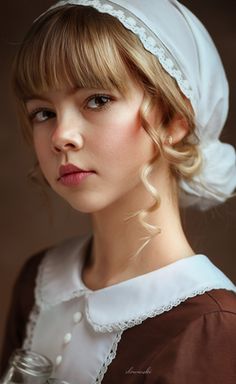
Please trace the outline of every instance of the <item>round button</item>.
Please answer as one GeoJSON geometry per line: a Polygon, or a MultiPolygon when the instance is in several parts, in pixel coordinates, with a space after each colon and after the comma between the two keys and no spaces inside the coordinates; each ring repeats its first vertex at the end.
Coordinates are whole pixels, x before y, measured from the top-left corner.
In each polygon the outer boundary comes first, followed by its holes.
{"type": "Polygon", "coordinates": [[[74,323],[76,324],[80,322],[82,318],[82,313],[80,312],[76,312],[75,314],[74,312],[73,319],[74,323]]]}
{"type": "Polygon", "coordinates": [[[70,333],[66,333],[64,337],[64,343],[65,345],[69,343],[70,342],[72,338],[72,334],[70,333]]]}
{"type": "Polygon", "coordinates": [[[59,366],[61,364],[62,360],[62,356],[60,355],[59,354],[56,358],[55,364],[57,365],[55,366],[59,366]]]}

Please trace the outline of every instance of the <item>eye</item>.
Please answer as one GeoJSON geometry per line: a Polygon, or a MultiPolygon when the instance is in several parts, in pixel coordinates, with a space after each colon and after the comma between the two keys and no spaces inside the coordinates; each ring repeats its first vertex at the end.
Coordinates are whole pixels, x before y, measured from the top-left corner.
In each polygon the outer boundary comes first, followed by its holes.
{"type": "Polygon", "coordinates": [[[112,99],[110,96],[106,95],[98,94],[99,95],[94,95],[88,99],[87,104],[86,102],[86,107],[90,109],[101,109],[108,106],[106,105],[112,101],[112,99]]]}
{"type": "Polygon", "coordinates": [[[53,118],[56,116],[55,112],[52,111],[47,109],[37,109],[33,111],[29,114],[30,119],[32,122],[41,123],[53,118]]]}

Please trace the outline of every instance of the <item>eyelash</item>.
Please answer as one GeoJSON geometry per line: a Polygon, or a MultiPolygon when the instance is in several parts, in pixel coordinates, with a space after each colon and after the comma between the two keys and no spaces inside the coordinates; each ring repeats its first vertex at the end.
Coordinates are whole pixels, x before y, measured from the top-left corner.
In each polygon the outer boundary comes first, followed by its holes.
{"type": "Polygon", "coordinates": [[[111,96],[104,94],[95,94],[91,96],[86,100],[86,106],[91,100],[95,99],[94,100],[97,98],[101,98],[99,99],[105,98],[107,101],[101,106],[97,106],[97,108],[91,108],[87,107],[88,109],[96,111],[107,108],[109,103],[113,101],[114,100],[111,96]]]}
{"type": "MultiPolygon", "coordinates": [[[[55,115],[55,112],[51,111],[50,109],[44,108],[38,108],[34,110],[29,114],[29,118],[31,122],[32,121],[33,123],[33,121],[36,117],[38,113],[43,112],[47,112],[55,115]]],[[[46,121],[50,118],[46,118],[46,120],[44,121],[46,121]]]]}
{"type": "MultiPolygon", "coordinates": [[[[108,104],[114,100],[111,96],[104,94],[95,94],[86,99],[84,108],[91,110],[95,112],[99,112],[100,110],[108,108],[108,104]],[[106,99],[106,102],[100,106],[98,106],[94,108],[88,107],[88,103],[94,99],[94,100],[99,98],[102,99],[102,98],[106,99]]],[[[51,110],[46,108],[37,108],[30,113],[29,116],[30,121],[33,121],[36,117],[38,113],[43,112],[47,112],[53,114],[55,114],[56,113],[51,110]]],[[[46,118],[45,121],[46,121],[50,118],[46,118]]]]}

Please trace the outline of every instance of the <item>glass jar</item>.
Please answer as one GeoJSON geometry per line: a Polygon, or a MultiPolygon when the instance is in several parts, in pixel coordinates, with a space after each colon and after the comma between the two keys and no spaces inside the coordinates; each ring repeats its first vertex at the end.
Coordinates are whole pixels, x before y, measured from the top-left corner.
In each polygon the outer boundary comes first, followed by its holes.
{"type": "Polygon", "coordinates": [[[17,349],[13,354],[9,362],[9,366],[7,371],[1,381],[1,384],[46,384],[47,380],[51,375],[53,368],[52,362],[44,356],[34,352],[27,350],[17,349]]]}

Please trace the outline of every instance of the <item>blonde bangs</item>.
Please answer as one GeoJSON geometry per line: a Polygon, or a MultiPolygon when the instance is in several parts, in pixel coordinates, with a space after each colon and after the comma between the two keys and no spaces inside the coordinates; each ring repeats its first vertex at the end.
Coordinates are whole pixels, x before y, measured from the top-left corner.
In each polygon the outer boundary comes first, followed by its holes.
{"type": "Polygon", "coordinates": [[[124,94],[128,91],[126,86],[129,75],[127,66],[116,41],[117,29],[123,29],[118,20],[115,29],[114,24],[115,20],[108,14],[102,14],[90,7],[70,6],[66,6],[49,12],[41,17],[32,27],[16,58],[13,73],[13,86],[18,100],[25,100],[53,89],[72,88],[79,88],[116,89],[124,94]],[[116,29],[116,33],[110,32],[116,29]]]}

